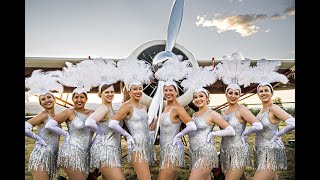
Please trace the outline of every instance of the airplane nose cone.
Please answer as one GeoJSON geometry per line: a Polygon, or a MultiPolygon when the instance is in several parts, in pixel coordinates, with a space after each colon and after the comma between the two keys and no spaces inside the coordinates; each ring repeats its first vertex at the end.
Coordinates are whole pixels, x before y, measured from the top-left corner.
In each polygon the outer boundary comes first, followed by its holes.
{"type": "Polygon", "coordinates": [[[179,61],[178,56],[173,53],[169,51],[163,51],[157,54],[156,55],[153,59],[152,65],[154,65],[152,66],[159,64],[157,63],[162,63],[167,60],[170,60],[179,61]]]}

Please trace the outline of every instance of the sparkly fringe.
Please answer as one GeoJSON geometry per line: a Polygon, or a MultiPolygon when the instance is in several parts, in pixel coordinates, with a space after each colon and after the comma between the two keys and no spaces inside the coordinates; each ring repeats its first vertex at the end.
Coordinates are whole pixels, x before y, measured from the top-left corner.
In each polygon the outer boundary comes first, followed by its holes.
{"type": "Polygon", "coordinates": [[[273,171],[280,170],[286,170],[287,168],[287,160],[286,155],[285,148],[273,143],[271,146],[264,147],[258,150],[254,149],[255,165],[256,170],[275,170],[273,171]]]}
{"type": "Polygon", "coordinates": [[[121,167],[121,151],[116,147],[111,145],[101,144],[95,144],[91,147],[90,152],[90,171],[92,171],[97,168],[103,167],[107,167],[111,168],[112,167],[121,167]]]}
{"type": "Polygon", "coordinates": [[[226,149],[221,148],[221,152],[220,156],[221,160],[221,165],[222,169],[224,172],[229,168],[233,169],[231,170],[246,168],[246,166],[251,166],[251,161],[249,145],[244,145],[238,146],[240,145],[236,146],[233,146],[229,147],[226,149]]]}
{"type": "MultiPolygon", "coordinates": [[[[185,165],[184,155],[184,151],[179,149],[178,145],[172,145],[170,142],[163,147],[161,147],[160,154],[160,169],[164,169],[169,167],[170,163],[173,167],[184,167],[185,165]]],[[[182,148],[183,146],[183,145],[180,141],[182,148]]]]}
{"type": "Polygon", "coordinates": [[[55,178],[57,174],[57,162],[58,150],[54,152],[53,152],[46,147],[45,146],[41,146],[43,147],[33,149],[33,150],[30,155],[29,164],[28,169],[29,167],[29,171],[37,171],[38,169],[38,167],[40,167],[40,171],[44,171],[44,167],[45,168],[49,175],[49,179],[51,180],[55,178]]]}
{"type": "Polygon", "coordinates": [[[192,152],[191,153],[191,168],[194,169],[199,168],[206,169],[217,168],[219,164],[219,161],[215,145],[211,143],[205,143],[205,144],[201,146],[196,150],[192,152]]]}
{"type": "Polygon", "coordinates": [[[63,144],[59,149],[57,164],[58,164],[58,167],[62,167],[74,170],[78,170],[85,173],[86,177],[89,173],[89,165],[90,155],[89,151],[87,152],[83,151],[82,149],[77,146],[70,144],[63,144]]]}
{"type": "Polygon", "coordinates": [[[133,161],[135,162],[140,161],[138,162],[144,161],[148,163],[148,164],[152,164],[154,161],[154,150],[152,142],[144,139],[134,139],[135,144],[133,145],[132,150],[128,152],[128,154],[127,158],[128,162],[132,162],[132,153],[134,152],[138,153],[133,161]]]}

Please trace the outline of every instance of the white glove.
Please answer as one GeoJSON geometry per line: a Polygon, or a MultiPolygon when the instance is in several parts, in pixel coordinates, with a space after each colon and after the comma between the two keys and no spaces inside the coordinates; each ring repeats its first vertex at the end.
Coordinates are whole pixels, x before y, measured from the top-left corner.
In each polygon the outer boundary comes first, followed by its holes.
{"type": "Polygon", "coordinates": [[[119,122],[120,121],[116,120],[111,119],[109,123],[108,127],[112,129],[116,132],[126,137],[127,146],[128,150],[131,150],[135,142],[134,141],[132,136],[119,125],[119,122]]]}
{"type": "Polygon", "coordinates": [[[50,130],[50,131],[60,135],[64,136],[65,140],[63,141],[69,141],[70,136],[68,132],[63,130],[62,128],[58,127],[58,122],[53,119],[50,119],[47,123],[45,127],[46,129],[50,130]]]}
{"type": "Polygon", "coordinates": [[[32,130],[31,130],[33,126],[29,123],[30,122],[25,121],[25,134],[26,136],[36,140],[36,145],[39,144],[37,145],[45,146],[47,145],[43,139],[39,136],[32,132],[32,130]]]}
{"type": "Polygon", "coordinates": [[[97,121],[89,117],[88,117],[86,121],[85,122],[85,127],[89,129],[97,134],[103,133],[99,126],[97,125],[97,121]]]}
{"type": "Polygon", "coordinates": [[[261,122],[254,122],[251,127],[243,131],[242,136],[241,134],[241,139],[243,143],[243,144],[247,144],[248,143],[247,139],[247,135],[253,133],[254,133],[263,129],[263,126],[261,122]]]}
{"type": "Polygon", "coordinates": [[[221,136],[219,137],[228,136],[234,136],[235,134],[235,132],[232,126],[230,125],[225,128],[225,129],[212,132],[209,133],[207,137],[207,142],[210,142],[211,139],[216,136],[221,136]]]}
{"type": "Polygon", "coordinates": [[[182,140],[180,138],[185,135],[188,134],[193,131],[197,130],[196,124],[192,121],[191,121],[187,123],[186,122],[186,127],[180,132],[176,135],[175,136],[173,140],[173,145],[174,145],[178,144],[176,143],[182,140]]]}
{"type": "Polygon", "coordinates": [[[275,134],[271,140],[271,142],[276,142],[281,139],[280,137],[289,132],[295,129],[295,118],[292,118],[292,117],[288,119],[285,122],[287,125],[275,134]]]}

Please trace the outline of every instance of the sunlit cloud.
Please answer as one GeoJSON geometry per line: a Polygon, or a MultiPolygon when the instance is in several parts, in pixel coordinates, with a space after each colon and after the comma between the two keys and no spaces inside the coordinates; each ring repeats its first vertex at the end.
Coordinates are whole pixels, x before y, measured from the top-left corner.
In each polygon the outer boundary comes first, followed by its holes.
{"type": "Polygon", "coordinates": [[[257,14],[259,15],[251,14],[247,14],[245,15],[229,16],[218,19],[214,19],[208,20],[205,19],[205,16],[198,16],[197,18],[197,22],[195,23],[197,26],[208,27],[216,27],[218,33],[221,33],[229,30],[234,31],[240,34],[241,36],[246,37],[244,36],[249,36],[257,32],[258,32],[259,27],[253,24],[254,22],[268,18],[269,17],[265,14],[257,14]]]}
{"type": "Polygon", "coordinates": [[[278,14],[275,14],[269,17],[273,20],[276,20],[285,19],[286,17],[282,15],[278,14]]]}
{"type": "Polygon", "coordinates": [[[268,30],[265,30],[265,32],[270,32],[270,29],[266,29],[268,30]]]}

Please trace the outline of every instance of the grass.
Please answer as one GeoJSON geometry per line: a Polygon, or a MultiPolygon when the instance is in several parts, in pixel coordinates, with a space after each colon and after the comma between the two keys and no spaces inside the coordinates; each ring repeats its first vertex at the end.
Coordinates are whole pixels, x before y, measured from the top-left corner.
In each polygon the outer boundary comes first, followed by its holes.
{"type": "MultiPolygon", "coordinates": [[[[287,170],[282,171],[278,171],[278,180],[288,180],[295,179],[295,148],[288,145],[288,140],[295,140],[295,132],[290,132],[282,137],[282,140],[286,146],[286,150],[288,166],[287,170]]],[[[27,137],[25,139],[25,180],[31,180],[33,179],[31,174],[28,170],[28,163],[30,154],[35,144],[35,140],[27,137]]],[[[132,165],[127,162],[126,156],[123,160],[123,168],[125,175],[126,179],[131,180],[136,180],[136,174],[133,169],[132,165]]],[[[178,170],[177,175],[177,179],[181,179],[184,180],[188,179],[190,172],[190,157],[186,155],[185,158],[186,163],[186,167],[178,170]]],[[[155,145],[155,149],[157,156],[155,163],[150,167],[150,170],[152,175],[152,179],[155,180],[159,171],[159,145],[155,145]]],[[[255,171],[253,167],[247,167],[245,172],[248,180],[252,179],[255,171]]],[[[253,153],[254,135],[249,135],[248,139],[251,149],[252,159],[253,161],[253,153]]],[[[215,137],[215,141],[217,150],[219,151],[221,137],[215,137]]],[[[125,146],[123,146],[122,151],[123,155],[125,155],[127,151],[125,146]]],[[[61,169],[59,175],[66,177],[66,175],[61,169]]],[[[185,154],[189,154],[188,150],[189,149],[185,148],[185,154]]],[[[122,138],[122,144],[125,144],[125,140],[122,138]]],[[[33,132],[37,133],[36,127],[33,132]]],[[[60,138],[61,143],[64,139],[60,138]]],[[[97,179],[101,180],[101,176],[97,179]]],[[[63,127],[64,129],[67,127],[63,127]]],[[[213,175],[212,178],[213,180],[213,175]]]]}

